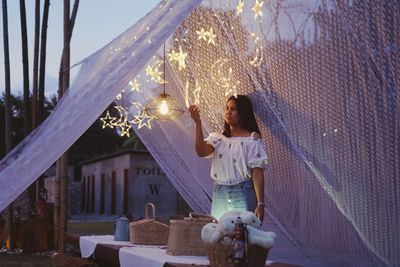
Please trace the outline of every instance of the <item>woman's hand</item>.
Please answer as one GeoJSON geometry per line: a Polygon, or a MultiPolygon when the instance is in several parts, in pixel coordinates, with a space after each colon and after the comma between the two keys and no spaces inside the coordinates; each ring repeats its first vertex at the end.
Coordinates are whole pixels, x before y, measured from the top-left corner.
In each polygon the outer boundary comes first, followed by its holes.
{"type": "Polygon", "coordinates": [[[256,209],[255,210],[255,214],[261,221],[262,222],[263,222],[265,213],[264,212],[264,205],[257,205],[256,209]]]}
{"type": "Polygon", "coordinates": [[[190,115],[192,119],[193,119],[196,124],[201,124],[200,112],[200,108],[196,105],[191,105],[189,108],[190,115]]]}

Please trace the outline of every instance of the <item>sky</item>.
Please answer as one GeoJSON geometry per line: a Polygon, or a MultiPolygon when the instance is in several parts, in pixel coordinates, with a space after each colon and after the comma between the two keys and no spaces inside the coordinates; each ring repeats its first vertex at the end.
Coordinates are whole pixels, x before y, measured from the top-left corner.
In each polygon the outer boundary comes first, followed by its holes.
{"type": "MultiPolygon", "coordinates": [[[[71,66],[89,56],[104,46],[131,26],[160,2],[160,0],[148,0],[144,1],[136,0],[80,0],[80,2],[71,42],[71,66]]],[[[63,43],[63,0],[50,0],[47,40],[46,77],[46,94],[56,93],[57,89],[57,81],[63,43]]],[[[19,0],[8,0],[8,18],[10,57],[11,89],[13,94],[22,93],[23,76],[22,61],[21,30],[19,6],[19,0]]],[[[30,91],[32,87],[34,32],[34,0],[26,0],[27,25],[29,49],[29,65],[30,91]]],[[[3,33],[3,22],[1,15],[0,24],[1,33],[0,50],[0,95],[5,91],[4,62],[3,33]]],[[[43,0],[41,2],[41,17],[43,12],[43,0]]],[[[71,73],[72,79],[76,73],[74,70],[71,73]]],[[[75,0],[71,0],[71,11],[75,0]]]]}

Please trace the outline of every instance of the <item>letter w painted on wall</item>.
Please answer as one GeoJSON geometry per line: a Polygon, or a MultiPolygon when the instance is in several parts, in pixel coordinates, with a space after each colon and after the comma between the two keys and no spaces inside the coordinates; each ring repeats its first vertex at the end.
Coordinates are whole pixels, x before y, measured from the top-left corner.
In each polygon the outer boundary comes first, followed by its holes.
{"type": "Polygon", "coordinates": [[[159,195],[160,185],[160,184],[151,184],[149,185],[151,194],[154,195],[154,194],[159,195]]]}

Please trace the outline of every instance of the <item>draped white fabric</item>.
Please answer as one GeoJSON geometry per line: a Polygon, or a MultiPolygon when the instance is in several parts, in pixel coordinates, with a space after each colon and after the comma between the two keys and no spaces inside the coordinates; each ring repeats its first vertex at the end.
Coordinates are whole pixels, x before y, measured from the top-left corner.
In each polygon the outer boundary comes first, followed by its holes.
{"type": "MultiPolygon", "coordinates": [[[[183,106],[189,102],[198,102],[201,108],[205,134],[222,130],[222,110],[228,95],[236,93],[249,95],[253,101],[256,115],[269,156],[269,166],[265,172],[267,212],[265,228],[278,234],[277,244],[271,251],[269,259],[295,263],[306,266],[400,266],[400,231],[398,225],[400,194],[399,176],[400,170],[400,122],[399,117],[400,49],[400,5],[399,1],[272,0],[204,1],[194,9],[202,1],[165,1],[129,30],[86,60],[76,81],[48,120],[0,163],[0,211],[4,208],[76,140],[119,93],[117,102],[130,120],[139,115],[140,107],[161,92],[162,78],[160,74],[163,55],[162,43],[166,40],[166,90],[183,106]],[[141,90],[130,90],[129,81],[136,81],[141,90]]],[[[166,173],[173,184],[195,211],[209,212],[212,181],[209,175],[210,161],[195,157],[193,144],[194,125],[186,113],[173,122],[150,121],[153,129],[133,127],[141,139],[166,173]]]]}

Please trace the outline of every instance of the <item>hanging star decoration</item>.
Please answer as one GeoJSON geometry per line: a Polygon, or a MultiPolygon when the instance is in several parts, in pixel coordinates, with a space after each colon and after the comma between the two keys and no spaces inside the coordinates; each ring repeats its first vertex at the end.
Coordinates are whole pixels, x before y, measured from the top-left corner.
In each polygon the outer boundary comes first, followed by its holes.
{"type": "Polygon", "coordinates": [[[211,26],[210,29],[208,32],[208,44],[210,44],[210,43],[214,45],[215,45],[215,39],[217,36],[218,35],[214,34],[213,29],[211,26]]]}
{"type": "Polygon", "coordinates": [[[177,52],[173,50],[169,53],[167,54],[170,58],[170,62],[177,61],[178,63],[178,67],[179,71],[186,68],[186,62],[185,62],[187,55],[187,53],[183,51],[181,46],[179,46],[179,52],[177,52]]]}
{"type": "Polygon", "coordinates": [[[178,58],[179,53],[174,50],[170,51],[172,52],[167,53],[168,58],[169,56],[169,61],[172,62],[179,59],[178,58]]]}
{"type": "Polygon", "coordinates": [[[262,7],[264,3],[264,1],[259,2],[259,0],[256,0],[256,2],[253,8],[252,9],[254,12],[254,19],[257,20],[257,18],[262,16],[262,7]]]}
{"type": "Polygon", "coordinates": [[[109,127],[110,128],[114,128],[114,125],[113,124],[116,119],[115,117],[111,117],[109,113],[109,111],[107,111],[106,116],[102,118],[99,119],[103,122],[102,129],[109,127]]]}
{"type": "Polygon", "coordinates": [[[203,27],[198,31],[195,32],[198,34],[198,40],[203,40],[209,44],[211,44],[215,45],[215,40],[217,36],[214,32],[212,27],[211,26],[209,31],[206,31],[203,27]]]}
{"type": "Polygon", "coordinates": [[[146,74],[146,76],[150,76],[152,81],[154,81],[161,84],[165,83],[165,80],[161,77],[163,73],[159,70],[160,66],[164,63],[162,62],[164,61],[158,60],[153,64],[153,66],[148,65],[145,70],[146,74]]]}
{"type": "Polygon", "coordinates": [[[238,4],[236,8],[236,12],[237,16],[241,15],[243,12],[243,8],[244,4],[242,0],[239,0],[238,4]]]}
{"type": "Polygon", "coordinates": [[[207,41],[208,33],[204,28],[200,28],[202,29],[200,31],[196,31],[196,32],[198,35],[198,40],[202,40],[207,41]]]}
{"type": "Polygon", "coordinates": [[[130,129],[132,128],[128,121],[127,122],[127,118],[123,123],[118,126],[121,128],[121,137],[126,136],[129,138],[130,136],[130,129]]]}
{"type": "Polygon", "coordinates": [[[134,91],[141,92],[140,87],[141,84],[138,82],[136,78],[133,80],[129,81],[129,85],[131,88],[132,93],[134,91]]]}
{"type": "Polygon", "coordinates": [[[150,129],[151,129],[151,125],[150,123],[154,118],[146,113],[145,111],[142,111],[140,115],[138,115],[134,116],[134,118],[131,122],[131,123],[136,124],[138,124],[138,129],[140,129],[145,126],[150,129]]]}
{"type": "Polygon", "coordinates": [[[179,46],[179,53],[177,59],[179,67],[179,69],[180,71],[183,67],[185,70],[186,66],[185,59],[186,59],[187,55],[187,53],[184,53],[181,46],[179,46]]]}

